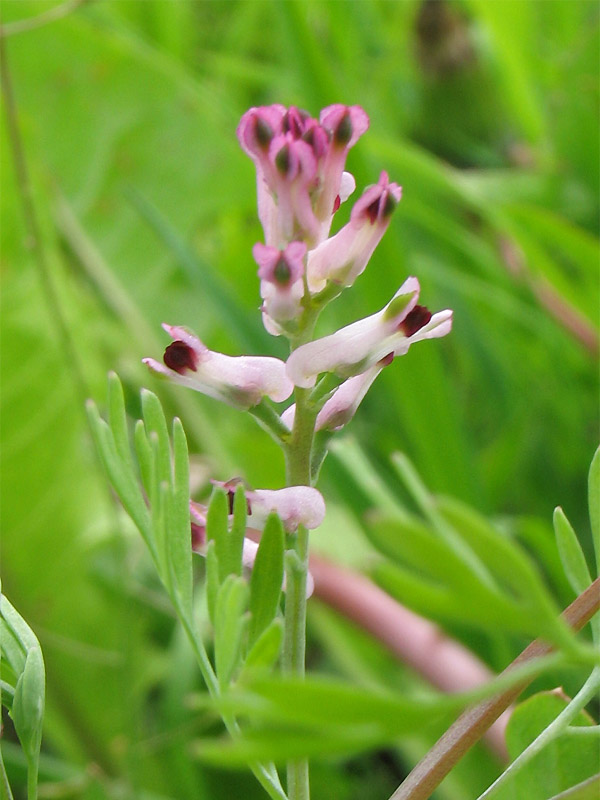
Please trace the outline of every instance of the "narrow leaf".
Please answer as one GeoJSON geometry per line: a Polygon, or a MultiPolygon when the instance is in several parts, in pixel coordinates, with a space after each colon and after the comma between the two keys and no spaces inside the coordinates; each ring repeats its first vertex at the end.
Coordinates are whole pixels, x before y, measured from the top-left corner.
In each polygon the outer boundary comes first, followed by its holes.
{"type": "Polygon", "coordinates": [[[95,405],[92,401],[88,401],[87,406],[88,416],[93,437],[105,469],[125,509],[135,523],[150,549],[153,557],[156,557],[156,551],[151,532],[151,524],[149,512],[134,474],[120,458],[117,452],[111,430],[105,421],[101,418],[95,405]]]}
{"type": "Polygon", "coordinates": [[[245,675],[256,669],[269,669],[275,665],[280,653],[283,640],[283,633],[284,629],[283,622],[280,618],[275,618],[271,623],[260,635],[256,640],[249,651],[244,663],[244,668],[240,680],[243,680],[245,675]]]}
{"type": "Polygon", "coordinates": [[[41,650],[39,646],[28,650],[24,669],[18,680],[13,699],[12,716],[18,736],[29,763],[37,765],[41,743],[45,693],[45,675],[44,664],[41,650]]]}
{"type": "Polygon", "coordinates": [[[250,645],[254,643],[272,621],[277,613],[282,587],[284,571],[284,559],[285,537],[281,521],[277,515],[273,513],[268,518],[260,542],[251,576],[250,587],[250,607],[251,615],[249,639],[250,645]]]}
{"type": "Polygon", "coordinates": [[[132,467],[133,463],[131,454],[122,384],[116,373],[110,372],[108,378],[108,394],[109,416],[109,424],[112,431],[117,452],[124,463],[132,467]]]}
{"type": "Polygon", "coordinates": [[[247,520],[247,503],[244,486],[240,483],[236,488],[233,504],[233,518],[231,530],[229,534],[227,552],[226,554],[227,568],[231,574],[242,575],[242,561],[243,545],[246,532],[247,520]]]}
{"type": "Polygon", "coordinates": [[[150,438],[153,431],[157,435],[158,443],[157,462],[159,481],[165,481],[170,485],[172,481],[171,468],[171,456],[167,424],[161,404],[157,396],[148,390],[143,389],[141,393],[143,415],[146,427],[150,438]]]}
{"type": "Polygon", "coordinates": [[[141,476],[143,485],[148,495],[151,493],[152,482],[153,460],[152,449],[149,442],[143,420],[137,420],[134,431],[134,442],[141,476]]]}
{"type": "Polygon", "coordinates": [[[596,557],[597,571],[600,575],[600,446],[596,451],[592,460],[589,472],[588,483],[588,493],[589,513],[593,540],[596,557]]]}
{"type": "Polygon", "coordinates": [[[576,534],[561,507],[557,507],[554,512],[553,518],[557,547],[565,573],[574,592],[579,594],[590,585],[592,581],[583,551],[576,534]]]}
{"type": "Polygon", "coordinates": [[[215,540],[215,550],[219,566],[219,581],[222,583],[229,573],[227,560],[228,534],[228,516],[229,512],[228,501],[228,494],[220,487],[214,487],[207,513],[206,531],[208,540],[215,540]]]}
{"type": "Polygon", "coordinates": [[[248,587],[246,581],[239,576],[229,575],[222,584],[219,590],[216,608],[215,631],[215,661],[217,674],[221,688],[225,688],[229,683],[240,661],[242,636],[247,624],[247,618],[243,615],[247,608],[248,596],[248,587]]]}
{"type": "Polygon", "coordinates": [[[173,422],[174,480],[171,495],[170,511],[168,523],[168,541],[171,566],[175,582],[181,601],[184,613],[190,616],[192,609],[192,570],[191,537],[189,502],[189,460],[186,436],[180,420],[176,417],[173,422]]]}
{"type": "Polygon", "coordinates": [[[207,604],[210,621],[214,628],[216,621],[216,615],[217,599],[220,585],[218,561],[216,551],[216,542],[213,540],[207,542],[206,553],[206,588],[207,604]]]}
{"type": "MultiPolygon", "coordinates": [[[[0,619],[0,637],[1,657],[3,662],[2,669],[4,678],[4,670],[8,664],[16,677],[24,670],[26,655],[26,650],[13,631],[4,619],[0,619]]],[[[8,602],[2,595],[0,602],[3,605],[8,602]]]]}

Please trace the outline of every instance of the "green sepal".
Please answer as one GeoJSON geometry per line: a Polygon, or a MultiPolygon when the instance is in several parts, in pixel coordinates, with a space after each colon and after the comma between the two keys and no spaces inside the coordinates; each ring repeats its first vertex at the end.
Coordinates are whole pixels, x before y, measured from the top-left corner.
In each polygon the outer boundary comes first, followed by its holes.
{"type": "Polygon", "coordinates": [[[267,520],[262,534],[250,580],[250,606],[251,616],[249,638],[250,646],[254,643],[272,621],[277,613],[282,587],[284,571],[284,559],[285,537],[283,527],[280,519],[275,513],[271,513],[267,520]]]}

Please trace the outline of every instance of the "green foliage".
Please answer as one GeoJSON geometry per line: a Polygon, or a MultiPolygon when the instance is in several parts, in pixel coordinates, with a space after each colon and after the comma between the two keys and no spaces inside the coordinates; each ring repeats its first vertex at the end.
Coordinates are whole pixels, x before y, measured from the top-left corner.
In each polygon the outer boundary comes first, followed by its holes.
{"type": "Polygon", "coordinates": [[[266,630],[275,618],[279,604],[284,574],[284,531],[280,520],[275,514],[271,514],[267,520],[261,539],[252,573],[251,582],[250,608],[252,615],[252,621],[250,631],[250,645],[254,644],[266,630]]]}
{"type": "MultiPolygon", "coordinates": [[[[162,495],[163,515],[183,506],[152,472],[156,445],[142,420],[134,430],[138,469],[132,477],[103,426],[95,427],[101,454],[121,486],[123,502],[155,552],[149,558],[121,512],[116,512],[86,433],[78,375],[84,378],[86,396],[103,397],[105,374],[115,367],[123,378],[128,419],[141,416],[137,388],[158,386],[167,417],[184,420],[190,450],[220,478],[240,473],[262,487],[279,485],[283,461],[252,420],[148,377],[139,361],[161,352],[160,321],[187,323],[216,350],[285,355],[282,344],[256,325],[259,299],[251,247],[259,237],[252,168],[232,135],[242,112],[252,104],[292,101],[315,112],[328,102],[362,103],[371,116],[371,130],[349,163],[360,190],[385,168],[404,188],[403,200],[368,271],[322,322],[323,333],[380,308],[407,274],[418,274],[429,308],[453,307],[455,327],[441,349],[424,346],[382,373],[352,425],[371,468],[353,480],[337,458],[327,459],[321,475],[331,517],[344,522],[313,537],[333,557],[362,568],[373,554],[359,536],[368,506],[387,512],[406,500],[389,468],[389,451],[405,451],[431,490],[467,502],[537,566],[557,607],[573,597],[556,579],[559,563],[547,511],[560,503],[577,534],[588,566],[593,563],[582,468],[597,445],[597,367],[583,340],[594,346],[598,315],[597,7],[586,0],[450,3],[452,15],[450,51],[474,55],[445,66],[440,60],[448,51],[416,33],[420,2],[231,2],[216,3],[89,3],[47,25],[7,36],[4,40],[43,244],[72,349],[60,337],[60,319],[49,305],[28,242],[6,126],[2,127],[3,190],[2,393],[2,559],[5,590],[42,639],[48,679],[45,740],[57,758],[43,773],[47,783],[76,780],[75,796],[112,798],[265,796],[247,777],[211,771],[183,756],[206,722],[185,713],[187,692],[198,689],[194,656],[185,649],[172,670],[176,638],[171,608],[158,588],[152,558],[171,565],[160,574],[183,607],[190,585],[186,568],[188,531],[164,554],[142,495],[162,495]],[[528,514],[537,539],[524,539],[521,515],[528,514]],[[592,334],[581,341],[564,320],[592,334]],[[378,480],[378,500],[368,492],[378,480]]],[[[314,797],[354,798],[360,773],[364,798],[394,791],[399,767],[416,762],[432,739],[414,734],[393,751],[343,764],[320,763],[314,777],[314,797]]],[[[378,684],[402,683],[411,696],[418,688],[403,667],[362,639],[348,662],[343,623],[333,616],[328,637],[314,635],[310,659],[328,672],[363,669],[378,684]]],[[[512,635],[465,627],[436,614],[436,621],[499,671],[525,642],[512,635]]],[[[480,752],[457,786],[437,790],[444,800],[472,797],[493,779],[497,767],[480,752]]],[[[34,19],[59,1],[25,0],[3,6],[3,25],[34,19]]],[[[598,456],[590,473],[592,533],[599,542],[598,456]]],[[[279,654],[277,619],[253,645],[265,644],[265,665],[279,654]]],[[[24,773],[7,741],[4,756],[11,779],[24,773]]],[[[428,518],[418,519],[427,532],[448,547],[428,518]]],[[[220,585],[209,544],[205,569],[220,585]]]]}
{"type": "MultiPolygon", "coordinates": [[[[27,763],[27,800],[34,800],[37,796],[37,779],[38,775],[45,701],[45,668],[41,649],[35,634],[5,596],[0,594],[0,655],[2,704],[8,708],[27,763]]],[[[11,796],[4,766],[0,760],[3,795],[11,796]]]]}
{"type": "MultiPolygon", "coordinates": [[[[570,728],[554,740],[519,773],[506,797],[521,794],[535,800],[543,800],[568,788],[596,774],[600,753],[598,731],[593,719],[583,710],[572,722],[570,728]]],[[[511,759],[515,759],[558,715],[567,705],[568,699],[559,693],[543,692],[532,696],[518,706],[512,715],[508,727],[506,737],[511,759]]]]}

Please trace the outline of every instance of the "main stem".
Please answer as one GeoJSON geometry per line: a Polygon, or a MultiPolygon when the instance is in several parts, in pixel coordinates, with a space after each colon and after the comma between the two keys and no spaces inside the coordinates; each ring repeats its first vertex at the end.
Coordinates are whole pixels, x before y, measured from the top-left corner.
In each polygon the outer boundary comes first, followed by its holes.
{"type": "MultiPolygon", "coordinates": [[[[283,657],[283,668],[286,673],[295,677],[303,677],[305,672],[306,606],[306,588],[308,564],[308,531],[303,526],[299,526],[294,543],[294,550],[286,557],[286,584],[285,627],[283,657]]],[[[296,392],[296,409],[294,425],[291,440],[286,448],[286,471],[287,485],[311,485],[311,454],[314,435],[315,413],[308,405],[309,390],[298,388],[296,392]]],[[[308,759],[288,762],[287,771],[287,792],[290,800],[309,800],[310,793],[309,782],[308,759]]]]}

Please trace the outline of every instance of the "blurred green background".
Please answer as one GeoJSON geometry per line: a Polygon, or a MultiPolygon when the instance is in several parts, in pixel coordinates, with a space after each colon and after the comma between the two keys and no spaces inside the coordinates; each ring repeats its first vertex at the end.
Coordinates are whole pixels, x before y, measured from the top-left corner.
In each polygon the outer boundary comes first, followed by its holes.
{"type": "MultiPolygon", "coordinates": [[[[332,102],[363,105],[372,125],[348,158],[359,192],[385,169],[403,188],[403,199],[367,270],[320,321],[322,333],[382,308],[408,274],[419,276],[422,302],[432,309],[454,308],[454,330],[449,338],[417,346],[380,376],[349,430],[384,481],[398,493],[388,460],[392,451],[405,451],[433,491],[454,495],[490,516],[510,519],[513,531],[550,574],[555,563],[550,519],[557,503],[586,537],[586,472],[598,439],[598,4],[593,0],[444,1],[98,0],[38,28],[33,20],[59,3],[7,0],[2,8],[7,63],[47,270],[43,279],[27,229],[4,109],[2,133],[2,527],[3,589],[38,634],[47,660],[48,702],[43,778],[64,798],[197,798],[262,795],[250,777],[206,769],[187,758],[186,745],[194,736],[213,729],[214,720],[186,712],[184,699],[198,681],[190,654],[155,583],[140,539],[116,508],[85,428],[84,398],[104,400],[106,372],[114,368],[125,382],[131,414],[138,414],[139,387],[148,386],[185,422],[199,482],[242,474],[254,487],[279,487],[284,467],[276,448],[248,417],[151,377],[139,362],[144,355],[159,357],[165,344],[161,321],[192,327],[211,348],[233,354],[266,353],[285,357],[284,343],[267,335],[260,324],[258,282],[250,248],[262,235],[256,215],[254,169],[234,137],[236,125],[248,106],[278,102],[317,111],[332,102]]],[[[369,495],[338,458],[328,458],[319,484],[329,504],[328,522],[315,544],[345,563],[358,563],[368,551],[360,530],[369,495]]],[[[401,751],[316,766],[314,797],[386,797],[422,749],[418,736],[401,751]]],[[[315,603],[311,619],[311,664],[326,671],[343,664],[346,627],[315,603]]],[[[471,762],[439,797],[471,797],[494,776],[494,764],[471,762]]],[[[373,670],[398,685],[413,680],[365,638],[361,643],[373,670]]],[[[506,664],[518,643],[498,647],[463,632],[462,638],[497,670],[506,664]]],[[[571,599],[563,581],[552,586],[563,605],[571,599]]],[[[10,768],[18,781],[19,757],[11,750],[10,768]]]]}

